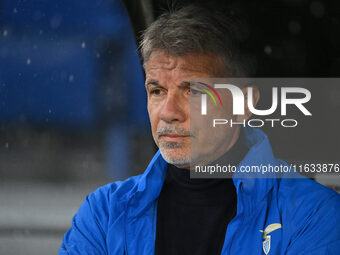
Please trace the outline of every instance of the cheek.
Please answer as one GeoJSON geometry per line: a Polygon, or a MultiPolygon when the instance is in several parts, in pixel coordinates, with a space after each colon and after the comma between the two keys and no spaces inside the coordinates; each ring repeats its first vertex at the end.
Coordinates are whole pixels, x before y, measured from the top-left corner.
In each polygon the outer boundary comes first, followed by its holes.
{"type": "Polygon", "coordinates": [[[229,94],[225,95],[222,102],[223,102],[223,106],[219,108],[221,113],[224,117],[229,119],[234,117],[233,114],[233,99],[231,95],[231,94],[227,93],[229,94]]]}
{"type": "Polygon", "coordinates": [[[148,108],[147,106],[150,121],[151,127],[153,134],[157,131],[157,127],[159,122],[159,112],[157,107],[154,106],[156,105],[150,105],[148,102],[148,108]]]}

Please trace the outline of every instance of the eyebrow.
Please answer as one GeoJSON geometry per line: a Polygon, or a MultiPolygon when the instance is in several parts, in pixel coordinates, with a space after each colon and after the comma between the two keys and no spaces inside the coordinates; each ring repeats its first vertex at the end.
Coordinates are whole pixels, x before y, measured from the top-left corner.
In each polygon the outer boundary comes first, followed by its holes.
{"type": "Polygon", "coordinates": [[[183,81],[180,85],[180,87],[190,87],[192,84],[191,83],[187,81],[183,81]]]}
{"type": "MultiPolygon", "coordinates": [[[[156,80],[148,80],[145,85],[146,88],[151,85],[158,86],[161,84],[156,80]]],[[[190,87],[192,84],[188,81],[184,81],[182,82],[181,82],[179,86],[182,87],[190,87]]]]}
{"type": "Polygon", "coordinates": [[[148,80],[145,84],[146,89],[149,85],[156,85],[154,86],[160,85],[158,81],[156,80],[148,80]]]}

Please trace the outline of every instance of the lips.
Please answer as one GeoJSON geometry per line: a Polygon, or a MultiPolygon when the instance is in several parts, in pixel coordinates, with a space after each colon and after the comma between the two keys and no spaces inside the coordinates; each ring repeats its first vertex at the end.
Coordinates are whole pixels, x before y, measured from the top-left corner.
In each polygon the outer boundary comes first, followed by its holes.
{"type": "Polygon", "coordinates": [[[188,137],[190,136],[179,135],[175,134],[164,134],[160,137],[162,138],[169,141],[178,141],[188,137]]]}

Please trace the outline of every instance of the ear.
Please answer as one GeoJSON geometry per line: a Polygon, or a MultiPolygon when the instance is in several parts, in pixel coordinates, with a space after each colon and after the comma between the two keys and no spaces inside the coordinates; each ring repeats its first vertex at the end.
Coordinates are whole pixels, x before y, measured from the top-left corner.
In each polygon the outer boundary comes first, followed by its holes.
{"type": "Polygon", "coordinates": [[[245,113],[242,117],[242,119],[247,120],[252,116],[252,112],[249,110],[248,103],[249,99],[247,98],[250,96],[252,96],[251,101],[254,108],[255,108],[260,98],[260,93],[258,88],[254,86],[251,86],[247,87],[241,88],[244,95],[244,105],[245,113]],[[250,94],[248,93],[251,92],[250,94]]]}

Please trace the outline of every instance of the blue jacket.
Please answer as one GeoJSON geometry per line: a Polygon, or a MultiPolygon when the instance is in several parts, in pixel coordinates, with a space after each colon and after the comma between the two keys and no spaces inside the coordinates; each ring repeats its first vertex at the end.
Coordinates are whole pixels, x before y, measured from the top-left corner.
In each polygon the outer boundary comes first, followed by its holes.
{"type": "MultiPolygon", "coordinates": [[[[238,178],[234,176],[233,181],[237,191],[237,214],[229,224],[227,228],[222,254],[253,255],[272,254],[301,255],[305,254],[316,255],[331,255],[340,254],[340,195],[334,191],[306,178],[238,178]]],[[[89,255],[101,254],[120,255],[150,255],[154,254],[156,225],[157,199],[160,193],[166,174],[167,164],[158,151],[143,174],[136,176],[101,187],[88,196],[73,219],[72,226],[65,235],[58,255],[72,254],[89,255]]],[[[282,161],[274,158],[267,136],[260,129],[245,129],[246,140],[250,151],[239,165],[286,164],[282,161]]]]}

